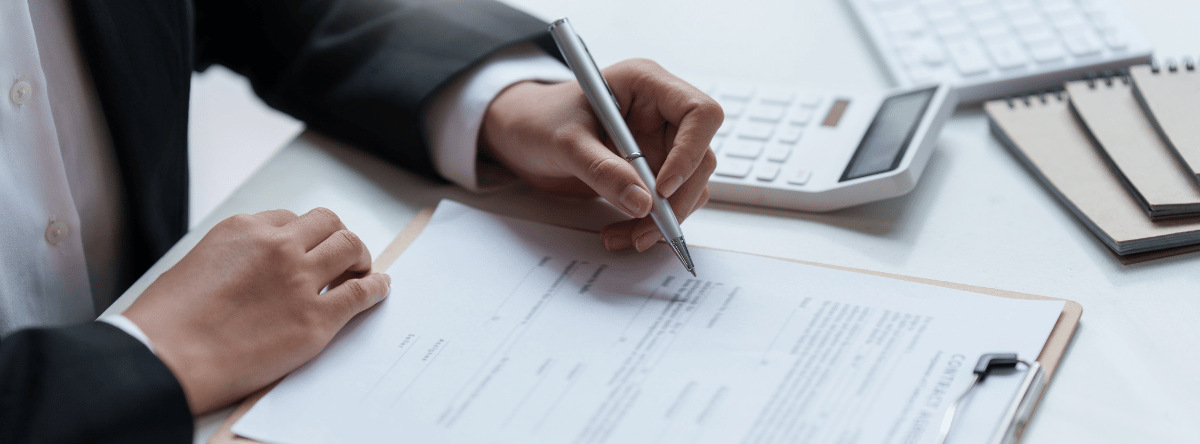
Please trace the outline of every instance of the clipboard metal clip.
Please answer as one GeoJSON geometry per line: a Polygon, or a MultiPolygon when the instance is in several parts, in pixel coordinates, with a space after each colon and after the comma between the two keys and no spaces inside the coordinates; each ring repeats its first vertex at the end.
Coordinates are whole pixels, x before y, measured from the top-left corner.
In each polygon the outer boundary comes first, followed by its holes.
{"type": "Polygon", "coordinates": [[[949,433],[957,410],[967,395],[995,369],[1002,368],[1013,368],[1019,363],[1027,366],[1028,370],[1012,401],[1006,410],[989,444],[1014,444],[1019,441],[1027,426],[1036,405],[1046,386],[1047,379],[1041,363],[1035,361],[1029,362],[1019,359],[1015,353],[994,353],[982,355],[973,371],[974,377],[973,381],[947,410],[942,422],[936,444],[944,444],[949,433]]]}

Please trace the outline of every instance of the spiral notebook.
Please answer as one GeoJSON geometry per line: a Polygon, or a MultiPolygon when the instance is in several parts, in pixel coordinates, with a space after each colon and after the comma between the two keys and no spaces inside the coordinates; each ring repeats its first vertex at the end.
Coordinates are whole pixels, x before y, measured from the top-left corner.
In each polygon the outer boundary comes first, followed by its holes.
{"type": "Polygon", "coordinates": [[[1071,109],[1086,126],[1087,133],[1131,194],[1151,219],[1194,215],[1200,214],[1200,182],[1196,181],[1187,166],[1180,161],[1156,130],[1152,118],[1142,109],[1134,95],[1127,76],[1068,82],[1065,87],[1070,96],[1071,109]]]}
{"type": "Polygon", "coordinates": [[[1135,95],[1150,116],[1166,144],[1171,147],[1186,164],[1195,180],[1200,181],[1200,123],[1200,76],[1192,59],[1186,59],[1181,65],[1169,61],[1165,67],[1146,65],[1131,67],[1130,74],[1135,95]]]}
{"type": "Polygon", "coordinates": [[[1126,263],[1156,258],[1200,249],[1200,217],[1176,218],[1154,221],[1147,217],[1135,199],[1130,195],[1089,138],[1087,130],[1073,114],[1067,101],[1067,92],[1026,97],[1019,100],[998,100],[985,103],[984,107],[993,133],[1087,228],[1126,263]]]}

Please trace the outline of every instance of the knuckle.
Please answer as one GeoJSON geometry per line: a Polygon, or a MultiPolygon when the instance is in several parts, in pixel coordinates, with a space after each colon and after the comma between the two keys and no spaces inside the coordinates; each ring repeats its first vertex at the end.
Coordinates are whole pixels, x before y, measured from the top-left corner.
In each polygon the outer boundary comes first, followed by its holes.
{"type": "MultiPolygon", "coordinates": [[[[343,304],[352,305],[360,301],[363,301],[369,298],[370,294],[369,288],[363,283],[363,279],[352,279],[342,284],[345,289],[347,298],[343,298],[343,304]]],[[[346,309],[350,307],[342,307],[346,309]]]]}
{"type": "Polygon", "coordinates": [[[724,121],[724,110],[717,101],[701,92],[691,99],[690,107],[697,116],[702,120],[710,124],[714,123],[718,124],[724,121]]]}
{"type": "Polygon", "coordinates": [[[619,176],[619,171],[621,166],[619,161],[612,157],[605,156],[592,161],[587,170],[587,174],[597,183],[603,183],[613,179],[619,176]]]}
{"type": "Polygon", "coordinates": [[[255,225],[255,220],[252,215],[245,213],[241,213],[229,217],[220,222],[219,225],[226,227],[240,230],[244,230],[255,225]]]}
{"type": "Polygon", "coordinates": [[[336,213],[329,209],[324,207],[315,207],[311,212],[327,219],[332,222],[337,224],[341,224],[340,217],[336,213]]]}
{"type": "Polygon", "coordinates": [[[581,146],[581,131],[573,125],[564,125],[555,129],[551,135],[550,142],[554,147],[574,152],[581,146]]]}

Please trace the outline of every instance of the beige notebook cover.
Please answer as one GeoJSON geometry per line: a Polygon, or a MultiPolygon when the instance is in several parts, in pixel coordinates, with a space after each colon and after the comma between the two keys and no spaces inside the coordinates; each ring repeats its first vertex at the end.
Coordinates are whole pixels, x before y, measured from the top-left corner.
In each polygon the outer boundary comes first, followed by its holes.
{"type": "Polygon", "coordinates": [[[1176,218],[1155,222],[1148,218],[1111,169],[1088,137],[1086,130],[1070,110],[1065,93],[1029,97],[1023,100],[998,100],[985,103],[984,108],[988,115],[993,132],[1007,148],[1033,172],[1066,207],[1115,253],[1125,255],[1160,251],[1149,258],[1200,249],[1200,218],[1176,218]],[[1178,247],[1191,247],[1162,251],[1178,247]]]}
{"type": "MultiPolygon", "coordinates": [[[[1058,365],[1079,324],[1083,309],[1077,302],[1067,300],[1062,312],[1048,338],[1043,350],[1036,360],[1041,363],[1046,373],[1048,387],[1058,365]]],[[[809,262],[792,260],[794,262],[915,282],[1000,297],[1020,299],[1048,300],[1053,298],[1028,294],[905,276],[809,262]]],[[[415,216],[413,220],[376,259],[373,265],[373,270],[386,270],[417,237],[429,222],[433,213],[433,208],[426,208],[415,216]]],[[[275,383],[246,398],[234,410],[231,414],[209,438],[208,444],[256,444],[260,442],[235,435],[232,430],[233,425],[260,399],[273,388],[275,383]]],[[[1022,433],[1018,433],[1016,437],[1018,442],[1022,433]]],[[[1032,408],[1036,409],[1036,403],[1032,408]]]]}
{"type": "Polygon", "coordinates": [[[1133,196],[1152,219],[1200,214],[1200,183],[1164,142],[1134,95],[1128,77],[1070,82],[1065,85],[1071,100],[1072,109],[1086,126],[1089,134],[1133,196]]]}
{"type": "Polygon", "coordinates": [[[1193,177],[1200,181],[1200,103],[1200,74],[1196,71],[1195,66],[1189,63],[1188,66],[1171,68],[1153,68],[1148,65],[1130,67],[1130,76],[1133,82],[1135,93],[1141,104],[1153,118],[1157,129],[1167,143],[1187,165],[1193,177]]]}

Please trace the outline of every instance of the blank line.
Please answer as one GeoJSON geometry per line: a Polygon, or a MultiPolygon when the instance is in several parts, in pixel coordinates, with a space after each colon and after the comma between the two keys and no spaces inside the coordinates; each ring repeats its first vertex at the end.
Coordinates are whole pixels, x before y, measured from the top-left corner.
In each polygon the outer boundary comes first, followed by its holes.
{"type": "Polygon", "coordinates": [[[760,359],[760,366],[766,364],[766,356],[773,348],[782,333],[790,323],[792,319],[800,307],[798,304],[789,315],[770,343],[760,359]]]}
{"type": "Polygon", "coordinates": [[[556,411],[558,406],[570,391],[581,376],[581,374],[586,368],[586,367],[579,370],[574,377],[547,411],[543,417],[535,426],[531,433],[535,433],[541,428],[552,413],[556,411]]]}
{"type": "Polygon", "coordinates": [[[386,372],[384,372],[376,383],[372,386],[370,390],[365,393],[360,403],[365,401],[368,396],[375,391],[375,390],[410,350],[415,347],[421,336],[417,334],[409,344],[409,345],[389,368],[386,372]]]}
{"type": "Polygon", "coordinates": [[[549,368],[545,369],[541,378],[530,388],[526,394],[513,410],[502,426],[502,428],[506,428],[523,406],[537,389],[545,380],[547,375],[553,368],[555,363],[552,360],[549,368]]]}
{"type": "Polygon", "coordinates": [[[393,407],[419,379],[427,369],[431,366],[434,361],[448,345],[448,339],[435,353],[427,362],[426,364],[401,392],[389,406],[389,408],[393,407]]]}

